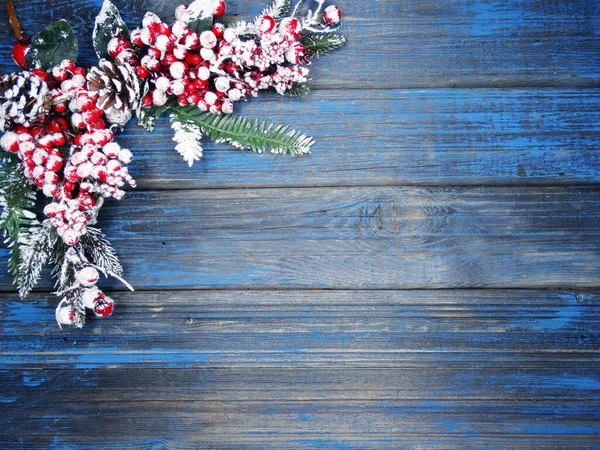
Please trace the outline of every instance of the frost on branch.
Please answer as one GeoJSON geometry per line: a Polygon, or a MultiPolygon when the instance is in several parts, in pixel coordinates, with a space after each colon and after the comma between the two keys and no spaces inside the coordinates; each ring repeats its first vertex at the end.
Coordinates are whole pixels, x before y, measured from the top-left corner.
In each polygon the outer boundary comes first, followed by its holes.
{"type": "Polygon", "coordinates": [[[202,137],[202,132],[200,128],[192,122],[187,121],[185,122],[179,121],[176,115],[172,114],[170,117],[172,127],[175,132],[173,139],[177,144],[175,148],[181,155],[191,168],[193,163],[202,157],[203,150],[200,144],[200,141],[202,137]]]}

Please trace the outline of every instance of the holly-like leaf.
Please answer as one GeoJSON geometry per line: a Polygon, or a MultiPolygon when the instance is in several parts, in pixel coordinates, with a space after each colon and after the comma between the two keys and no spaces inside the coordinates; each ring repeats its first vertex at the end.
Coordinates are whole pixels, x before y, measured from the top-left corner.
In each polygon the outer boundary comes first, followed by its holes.
{"type": "Polygon", "coordinates": [[[27,68],[39,68],[47,70],[59,64],[66,59],[76,62],[78,53],[78,40],[71,26],[65,20],[59,20],[42,30],[34,37],[30,48],[26,55],[27,68]]]}
{"type": "Polygon", "coordinates": [[[94,47],[98,57],[108,59],[110,56],[107,50],[109,41],[115,37],[120,36],[128,40],[130,37],[130,32],[127,26],[122,19],[117,7],[109,1],[105,0],[103,4],[100,12],[96,18],[93,36],[94,47]]]}
{"type": "Polygon", "coordinates": [[[215,8],[218,4],[218,0],[196,0],[190,4],[183,16],[183,20],[187,25],[187,27],[193,30],[200,35],[204,31],[211,29],[213,22],[213,15],[215,8]]]}

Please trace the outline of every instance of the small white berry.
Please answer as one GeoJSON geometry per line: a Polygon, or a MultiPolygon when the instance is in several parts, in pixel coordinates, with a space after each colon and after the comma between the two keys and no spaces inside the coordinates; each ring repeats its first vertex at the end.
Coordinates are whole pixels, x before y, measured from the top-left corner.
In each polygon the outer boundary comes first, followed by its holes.
{"type": "Polygon", "coordinates": [[[93,309],[97,300],[101,300],[105,297],[101,290],[96,287],[90,287],[89,289],[85,289],[81,297],[84,308],[93,309]]]}
{"type": "Polygon", "coordinates": [[[207,67],[201,66],[197,71],[197,75],[199,79],[204,81],[209,79],[210,77],[210,71],[207,67]]]}
{"type": "Polygon", "coordinates": [[[214,105],[218,98],[218,96],[213,92],[210,91],[205,94],[205,99],[204,97],[205,102],[209,105],[214,105]]]}
{"type": "Polygon", "coordinates": [[[90,287],[96,284],[99,278],[99,273],[95,268],[91,267],[85,267],[78,271],[76,275],[76,279],[82,286],[86,287],[90,287]]]}
{"type": "Polygon", "coordinates": [[[229,90],[228,95],[229,99],[230,99],[233,101],[238,101],[240,100],[242,95],[240,90],[236,88],[229,90]]]}
{"type": "Polygon", "coordinates": [[[130,163],[132,160],[133,156],[131,151],[127,149],[123,149],[119,152],[118,159],[121,163],[126,164],[130,163]]]}
{"type": "Polygon", "coordinates": [[[224,100],[221,108],[222,112],[226,114],[230,114],[233,113],[234,107],[233,102],[229,100],[224,100]]]}
{"type": "Polygon", "coordinates": [[[215,53],[210,49],[206,48],[202,48],[200,51],[200,56],[201,56],[203,60],[211,62],[215,60],[215,53]]]}
{"type": "Polygon", "coordinates": [[[85,162],[77,167],[77,172],[78,176],[82,178],[86,178],[90,176],[94,167],[94,165],[93,164],[89,162],[85,162]]]}
{"type": "Polygon", "coordinates": [[[183,81],[179,80],[175,80],[175,81],[171,83],[171,90],[172,94],[178,96],[184,93],[185,91],[185,85],[183,81]]]}
{"type": "Polygon", "coordinates": [[[225,41],[231,43],[238,38],[238,35],[236,31],[230,28],[229,28],[225,30],[223,38],[225,41]]]}
{"type": "Polygon", "coordinates": [[[164,35],[159,35],[156,39],[155,44],[154,44],[156,48],[162,52],[166,52],[168,49],[170,45],[170,40],[168,36],[164,35]]]}
{"type": "Polygon", "coordinates": [[[155,90],[152,96],[153,101],[154,105],[158,106],[162,106],[166,103],[167,99],[167,95],[164,91],[156,90],[155,90]]]}
{"type": "Polygon", "coordinates": [[[182,79],[184,75],[186,70],[186,66],[183,62],[177,61],[170,66],[170,72],[171,76],[175,79],[182,79]]]}
{"type": "Polygon", "coordinates": [[[200,35],[200,43],[202,47],[210,49],[214,48],[217,44],[218,41],[216,36],[212,31],[208,30],[203,32],[200,35]]]}
{"type": "Polygon", "coordinates": [[[223,93],[227,92],[230,86],[230,82],[228,78],[221,76],[222,77],[217,77],[215,80],[215,86],[218,91],[223,93]]]}
{"type": "Polygon", "coordinates": [[[160,91],[165,92],[169,89],[170,85],[170,81],[167,77],[161,76],[163,77],[160,77],[156,80],[155,85],[156,89],[160,91]]]}

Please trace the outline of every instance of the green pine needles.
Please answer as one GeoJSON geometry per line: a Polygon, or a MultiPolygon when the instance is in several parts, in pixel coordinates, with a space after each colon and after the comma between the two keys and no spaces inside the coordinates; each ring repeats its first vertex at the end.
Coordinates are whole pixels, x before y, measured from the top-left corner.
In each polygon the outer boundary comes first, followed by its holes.
{"type": "Polygon", "coordinates": [[[304,35],[301,39],[301,43],[310,54],[317,56],[323,55],[331,52],[344,45],[346,41],[344,35],[337,33],[327,33],[323,34],[304,35]]]}
{"type": "Polygon", "coordinates": [[[174,108],[175,119],[182,123],[192,123],[217,142],[227,142],[238,148],[249,149],[258,153],[270,152],[277,154],[288,153],[294,155],[308,154],[313,143],[313,138],[294,130],[290,130],[288,126],[280,125],[276,126],[266,121],[257,119],[251,119],[230,115],[216,115],[206,112],[200,112],[197,107],[174,108]]]}

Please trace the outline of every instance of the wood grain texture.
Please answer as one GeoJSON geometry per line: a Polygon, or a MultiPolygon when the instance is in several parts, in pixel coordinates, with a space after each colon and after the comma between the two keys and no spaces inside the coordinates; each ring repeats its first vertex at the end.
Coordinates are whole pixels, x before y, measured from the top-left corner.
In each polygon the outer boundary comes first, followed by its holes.
{"type": "MultiPolygon", "coordinates": [[[[128,293],[111,281],[103,285],[117,301],[117,313],[109,320],[91,319],[84,330],[57,329],[54,319],[55,299],[47,276],[29,300],[18,300],[6,271],[6,249],[0,250],[0,448],[267,449],[600,448],[600,290],[599,149],[600,3],[590,0],[535,1],[523,0],[383,0],[370,2],[342,1],[348,46],[312,65],[312,95],[299,101],[267,94],[238,108],[243,114],[294,125],[317,138],[313,154],[305,158],[258,156],[207,143],[204,158],[189,170],[174,151],[166,120],[149,136],[131,124],[119,140],[137,154],[132,169],[141,187],[122,202],[109,202],[102,211],[101,226],[121,253],[127,278],[141,291],[128,293]]],[[[82,66],[95,64],[90,35],[102,0],[33,0],[16,2],[26,29],[35,32],[59,17],[70,20],[80,38],[82,66]]],[[[150,9],[169,20],[178,1],[114,0],[132,26],[150,9]]],[[[0,18],[0,73],[14,71],[7,19],[0,18]]],[[[259,12],[265,2],[228,0],[229,12],[247,20],[259,12]]]]}
{"type": "MultiPolygon", "coordinates": [[[[597,86],[600,75],[600,6],[594,0],[573,0],[546,2],[520,0],[475,2],[467,0],[386,0],[374,2],[347,0],[340,4],[344,13],[344,29],[349,42],[344,51],[317,61],[314,66],[312,88],[355,89],[359,87],[377,89],[408,87],[538,86],[597,86]]],[[[54,20],[65,18],[73,25],[80,39],[80,62],[87,66],[98,62],[92,48],[91,36],[94,18],[101,6],[101,0],[53,0],[49,9],[47,0],[33,0],[17,4],[25,29],[36,32],[54,20]]],[[[147,10],[159,13],[165,20],[171,21],[177,1],[141,0],[135,1],[115,0],[129,25],[135,28],[147,10]]],[[[240,18],[251,20],[265,6],[263,2],[230,0],[228,10],[240,18]]],[[[7,18],[3,16],[4,25],[0,33],[0,72],[14,71],[15,67],[8,57],[11,39],[7,18]]],[[[227,15],[226,20],[235,18],[227,15]]]]}
{"type": "MultiPolygon", "coordinates": [[[[122,256],[127,279],[139,289],[189,287],[224,288],[254,287],[289,288],[393,288],[520,287],[593,287],[597,285],[600,266],[600,191],[595,188],[377,188],[219,190],[134,192],[127,200],[127,208],[122,208],[122,202],[109,202],[103,207],[101,225],[122,256]]],[[[4,290],[12,289],[5,267],[7,250],[2,250],[0,285],[4,290]]],[[[47,280],[41,286],[50,287],[47,280]]]]}
{"type": "Polygon", "coordinates": [[[130,448],[200,448],[370,448],[447,446],[457,448],[501,445],[541,448],[545,445],[593,446],[598,443],[598,405],[600,389],[597,328],[600,318],[597,292],[565,292],[502,290],[462,290],[458,291],[261,291],[214,292],[200,291],[120,293],[119,314],[109,321],[92,320],[83,331],[57,331],[45,301],[23,302],[12,295],[7,298],[10,314],[1,321],[0,380],[3,387],[0,442],[8,449],[19,440],[20,448],[112,445],[130,448]],[[101,422],[103,427],[89,427],[91,417],[101,422]],[[555,348],[548,340],[551,335],[559,345],[555,348]]]}
{"type": "Polygon", "coordinates": [[[141,189],[184,189],[214,187],[289,187],[422,184],[429,185],[527,185],[593,183],[600,181],[600,99],[594,90],[469,90],[437,89],[433,90],[355,91],[316,91],[304,100],[286,99],[273,94],[240,107],[245,115],[289,124],[316,137],[312,155],[294,158],[241,152],[226,145],[206,142],[204,156],[191,169],[173,149],[172,131],[166,118],[160,122],[152,136],[133,123],[124,135],[119,136],[119,143],[137,151],[131,170],[141,189]]]}

